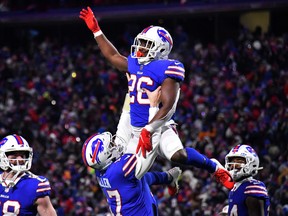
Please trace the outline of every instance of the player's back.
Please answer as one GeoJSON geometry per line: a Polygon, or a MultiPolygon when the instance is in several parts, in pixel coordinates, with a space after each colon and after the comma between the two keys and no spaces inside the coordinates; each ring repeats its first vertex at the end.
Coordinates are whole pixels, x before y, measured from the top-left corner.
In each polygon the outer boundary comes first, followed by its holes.
{"type": "Polygon", "coordinates": [[[264,200],[264,204],[265,216],[268,216],[269,206],[270,206],[270,202],[266,186],[263,182],[262,182],[252,178],[248,180],[241,183],[236,183],[234,188],[230,191],[229,196],[229,215],[234,216],[232,215],[243,216],[248,216],[248,211],[247,207],[245,203],[246,198],[250,196],[264,200]]]}
{"type": "Polygon", "coordinates": [[[114,215],[118,215],[133,216],[138,215],[145,216],[145,215],[149,216],[153,215],[153,205],[156,206],[156,202],[151,193],[149,187],[143,178],[139,181],[135,176],[136,159],[135,155],[129,154],[125,154],[119,159],[108,167],[108,169],[103,173],[97,172],[96,174],[100,185],[107,199],[111,209],[114,215]]]}
{"type": "Polygon", "coordinates": [[[176,80],[180,82],[184,80],[185,71],[184,67],[182,63],[176,60],[166,59],[168,60],[154,60],[147,64],[138,64],[137,59],[131,58],[129,55],[128,60],[128,69],[130,73],[131,77],[129,83],[130,101],[130,105],[131,125],[135,127],[143,127],[148,123],[149,111],[150,102],[146,93],[142,91],[143,87],[150,91],[154,91],[157,87],[161,86],[166,78],[171,78],[176,80]]]}
{"type": "Polygon", "coordinates": [[[16,185],[11,188],[7,188],[0,184],[0,203],[1,203],[0,207],[1,215],[6,215],[4,214],[11,215],[37,215],[37,209],[35,203],[37,198],[46,196],[50,195],[51,190],[50,185],[48,181],[45,177],[33,175],[25,174],[18,180],[16,178],[16,185]]]}

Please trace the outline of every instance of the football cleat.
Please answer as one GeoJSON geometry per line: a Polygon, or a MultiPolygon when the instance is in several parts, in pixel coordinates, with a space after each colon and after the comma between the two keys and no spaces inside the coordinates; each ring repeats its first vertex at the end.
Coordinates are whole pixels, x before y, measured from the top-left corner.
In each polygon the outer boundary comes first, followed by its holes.
{"type": "Polygon", "coordinates": [[[179,167],[175,167],[167,171],[168,174],[172,180],[170,184],[169,186],[168,184],[168,192],[170,196],[172,196],[178,193],[179,189],[179,185],[178,182],[180,177],[182,173],[182,171],[179,167]]]}
{"type": "Polygon", "coordinates": [[[232,177],[228,171],[221,165],[219,161],[215,159],[211,159],[212,161],[216,163],[216,170],[213,174],[213,179],[214,177],[216,181],[220,183],[225,187],[230,190],[234,187],[234,182],[232,177]]]}

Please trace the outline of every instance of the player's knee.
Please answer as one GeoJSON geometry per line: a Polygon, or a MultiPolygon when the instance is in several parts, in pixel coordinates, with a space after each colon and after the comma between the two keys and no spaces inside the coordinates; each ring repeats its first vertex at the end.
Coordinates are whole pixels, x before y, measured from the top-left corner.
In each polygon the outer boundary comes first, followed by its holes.
{"type": "Polygon", "coordinates": [[[181,149],[179,150],[175,153],[173,155],[171,158],[171,161],[174,162],[183,164],[183,163],[185,164],[187,160],[187,151],[186,153],[185,149],[181,149]]]}

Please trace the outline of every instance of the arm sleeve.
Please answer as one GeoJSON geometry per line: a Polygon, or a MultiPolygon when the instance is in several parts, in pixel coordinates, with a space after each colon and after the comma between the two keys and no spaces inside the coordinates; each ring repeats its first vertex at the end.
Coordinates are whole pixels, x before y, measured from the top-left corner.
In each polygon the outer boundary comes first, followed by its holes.
{"type": "Polygon", "coordinates": [[[149,110],[149,121],[151,121],[154,116],[155,116],[159,109],[158,107],[150,107],[149,110]]]}
{"type": "Polygon", "coordinates": [[[127,93],[125,99],[118,125],[117,124],[117,129],[116,133],[115,142],[117,144],[122,144],[123,142],[126,144],[128,143],[131,136],[132,130],[130,120],[130,109],[129,105],[130,101],[129,93],[127,93]]]}
{"type": "Polygon", "coordinates": [[[172,182],[168,180],[168,174],[165,172],[147,172],[143,177],[150,187],[150,185],[170,184],[172,182]]]}

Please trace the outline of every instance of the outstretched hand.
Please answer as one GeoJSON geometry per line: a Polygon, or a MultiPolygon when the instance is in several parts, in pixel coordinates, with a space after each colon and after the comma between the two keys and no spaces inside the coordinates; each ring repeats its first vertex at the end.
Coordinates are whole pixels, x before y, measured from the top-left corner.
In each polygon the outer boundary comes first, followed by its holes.
{"type": "Polygon", "coordinates": [[[79,18],[83,19],[85,22],[88,28],[94,33],[95,33],[99,31],[100,31],[100,27],[99,27],[97,19],[95,17],[93,12],[89,6],[88,5],[87,9],[82,9],[80,12],[79,18]]]}

